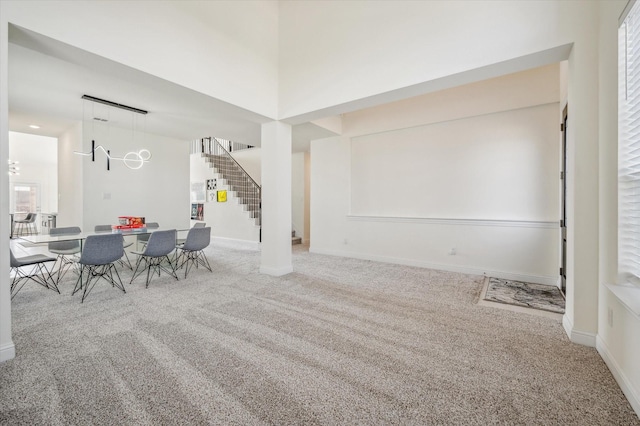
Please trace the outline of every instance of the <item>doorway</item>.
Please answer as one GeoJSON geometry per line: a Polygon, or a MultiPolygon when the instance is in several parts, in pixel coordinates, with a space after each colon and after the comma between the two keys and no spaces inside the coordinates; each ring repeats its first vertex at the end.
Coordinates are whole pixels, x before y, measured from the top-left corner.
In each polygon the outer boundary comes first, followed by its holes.
{"type": "Polygon", "coordinates": [[[561,284],[560,289],[562,293],[566,298],[566,281],[567,259],[567,211],[566,207],[567,203],[567,176],[566,172],[567,158],[567,134],[568,112],[568,105],[563,108],[561,129],[562,137],[561,168],[560,174],[561,182],[561,218],[560,222],[561,238],[561,261],[560,272],[561,284]]]}

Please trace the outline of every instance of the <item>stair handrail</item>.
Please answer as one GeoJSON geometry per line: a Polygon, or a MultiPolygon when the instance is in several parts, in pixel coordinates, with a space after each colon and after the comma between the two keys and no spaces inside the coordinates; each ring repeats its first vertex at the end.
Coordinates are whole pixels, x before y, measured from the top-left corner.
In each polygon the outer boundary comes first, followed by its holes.
{"type": "Polygon", "coordinates": [[[222,150],[223,150],[227,157],[231,159],[238,167],[250,180],[261,192],[261,187],[251,176],[236,160],[230,153],[216,137],[213,137],[213,139],[222,150]]]}
{"type": "Polygon", "coordinates": [[[191,152],[194,153],[200,152],[201,153],[211,155],[216,155],[213,149],[212,150],[213,146],[207,146],[204,142],[215,142],[216,146],[220,148],[226,157],[232,160],[234,163],[244,174],[257,189],[261,191],[261,185],[258,184],[251,176],[237,161],[229,152],[219,140],[215,137],[206,137],[199,140],[193,141],[192,146],[191,152]]]}

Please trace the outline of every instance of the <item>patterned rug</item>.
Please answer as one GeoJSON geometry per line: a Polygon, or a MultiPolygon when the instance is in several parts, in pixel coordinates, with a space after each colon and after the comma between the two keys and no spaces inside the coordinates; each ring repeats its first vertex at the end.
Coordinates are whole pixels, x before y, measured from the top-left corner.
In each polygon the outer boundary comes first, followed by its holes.
{"type": "Polygon", "coordinates": [[[494,278],[488,278],[488,282],[486,294],[484,300],[548,311],[563,314],[565,311],[565,301],[560,291],[557,287],[553,286],[521,282],[517,281],[494,278]]]}

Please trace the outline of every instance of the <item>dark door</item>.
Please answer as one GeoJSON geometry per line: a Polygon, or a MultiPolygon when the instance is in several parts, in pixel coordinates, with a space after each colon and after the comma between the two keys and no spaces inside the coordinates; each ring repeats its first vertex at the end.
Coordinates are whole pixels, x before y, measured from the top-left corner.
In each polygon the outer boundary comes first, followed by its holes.
{"type": "Polygon", "coordinates": [[[560,223],[561,233],[561,266],[560,270],[561,282],[561,291],[563,295],[566,295],[566,281],[567,259],[567,215],[566,208],[567,186],[566,163],[567,165],[567,125],[568,109],[565,105],[562,116],[561,133],[562,131],[562,160],[560,176],[561,180],[561,219],[560,223]]]}

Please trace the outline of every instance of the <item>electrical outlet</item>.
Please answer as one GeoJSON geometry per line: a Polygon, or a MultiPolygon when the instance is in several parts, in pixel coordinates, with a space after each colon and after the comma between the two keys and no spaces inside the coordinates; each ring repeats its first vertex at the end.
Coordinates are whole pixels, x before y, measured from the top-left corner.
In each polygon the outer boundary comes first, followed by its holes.
{"type": "Polygon", "coordinates": [[[457,249],[455,248],[451,248],[449,252],[449,255],[456,255],[457,253],[457,249]]]}

